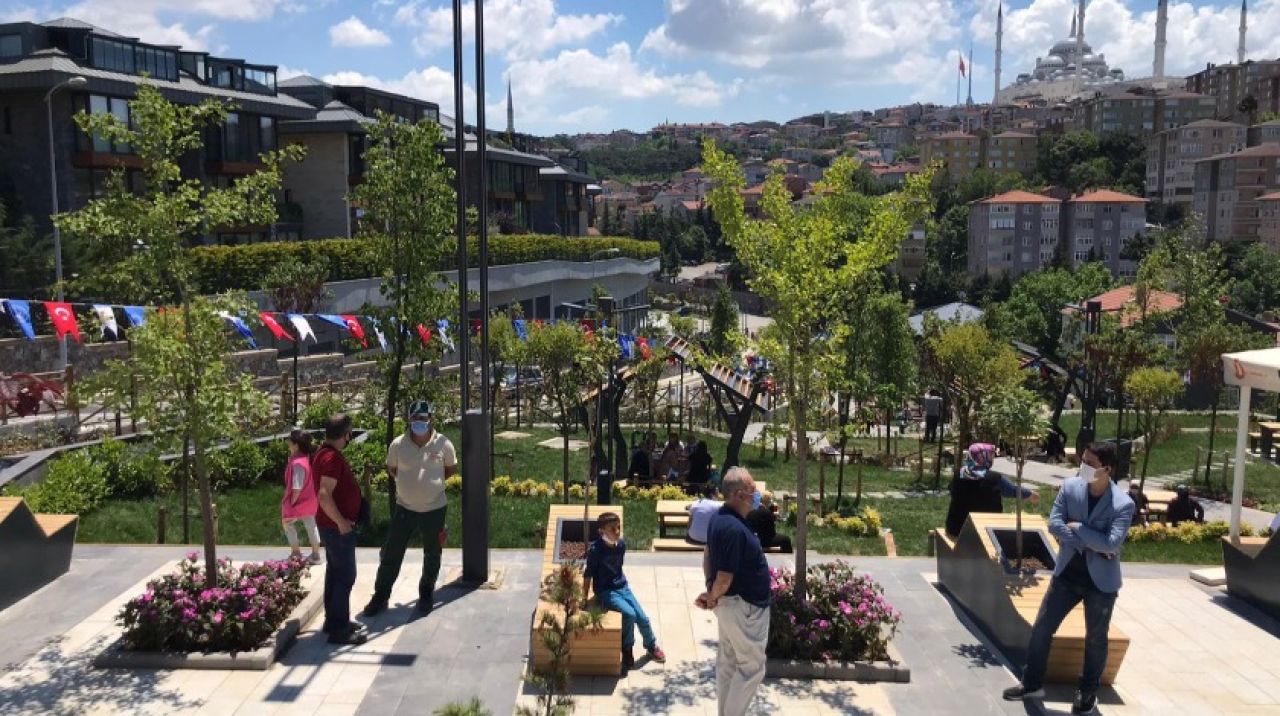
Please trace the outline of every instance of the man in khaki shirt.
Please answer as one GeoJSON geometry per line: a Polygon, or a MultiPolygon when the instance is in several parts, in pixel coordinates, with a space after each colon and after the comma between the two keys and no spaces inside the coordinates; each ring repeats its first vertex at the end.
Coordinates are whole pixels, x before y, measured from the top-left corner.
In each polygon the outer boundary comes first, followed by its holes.
{"type": "Polygon", "coordinates": [[[387,471],[396,488],[396,502],[386,540],[381,552],[373,597],[363,610],[364,616],[372,616],[386,609],[392,588],[399,574],[408,543],[415,532],[420,533],[424,544],[424,565],[419,585],[418,611],[427,614],[433,609],[434,589],[440,567],[442,549],[444,545],[447,502],[444,480],[457,473],[456,453],[452,443],[435,429],[435,408],[426,401],[419,400],[410,405],[408,430],[394,439],[389,447],[386,462],[387,471]]]}

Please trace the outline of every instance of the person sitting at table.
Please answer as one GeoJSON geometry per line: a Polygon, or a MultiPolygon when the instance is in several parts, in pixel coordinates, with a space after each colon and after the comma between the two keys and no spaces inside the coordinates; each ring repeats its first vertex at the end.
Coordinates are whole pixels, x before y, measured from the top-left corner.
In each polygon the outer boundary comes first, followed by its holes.
{"type": "Polygon", "coordinates": [[[712,463],[712,459],[705,441],[698,441],[688,462],[689,467],[686,479],[686,490],[692,494],[698,494],[709,481],[712,463]]]}
{"type": "Polygon", "coordinates": [[[776,529],[778,506],[773,501],[771,493],[766,491],[761,495],[761,504],[750,512],[745,519],[748,526],[759,538],[762,549],[767,550],[776,547],[785,553],[792,553],[793,549],[790,536],[777,534],[776,529]]]}
{"type": "Polygon", "coordinates": [[[1147,525],[1150,519],[1149,502],[1149,498],[1140,491],[1138,484],[1130,484],[1128,492],[1129,497],[1134,503],[1136,508],[1134,517],[1132,521],[1133,525],[1147,525]]]}
{"type": "Polygon", "coordinates": [[[650,457],[650,453],[645,444],[639,443],[633,450],[628,468],[628,477],[633,479],[646,480],[650,479],[652,468],[650,457]]]}
{"type": "Polygon", "coordinates": [[[1190,521],[1197,523],[1204,523],[1204,508],[1198,501],[1190,496],[1189,489],[1186,485],[1179,485],[1176,489],[1176,497],[1169,502],[1166,514],[1166,519],[1168,523],[1175,526],[1181,522],[1190,521]]]}
{"type": "Polygon", "coordinates": [[[654,476],[656,480],[672,480],[679,476],[684,459],[683,450],[680,444],[677,433],[671,432],[667,443],[658,461],[657,468],[654,476]]]}
{"type": "Polygon", "coordinates": [[[715,488],[709,485],[705,485],[699,499],[687,507],[689,518],[687,533],[687,540],[692,543],[705,545],[711,520],[721,509],[723,502],[715,499],[715,488]]]}

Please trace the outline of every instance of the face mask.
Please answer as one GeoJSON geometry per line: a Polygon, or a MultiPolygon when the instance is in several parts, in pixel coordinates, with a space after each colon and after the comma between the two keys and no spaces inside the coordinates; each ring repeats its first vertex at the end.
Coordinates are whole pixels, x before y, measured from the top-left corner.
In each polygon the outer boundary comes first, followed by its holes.
{"type": "Polygon", "coordinates": [[[1086,483],[1091,484],[1095,483],[1100,477],[1097,472],[1097,469],[1087,464],[1082,464],[1080,468],[1079,475],[1086,483]]]}
{"type": "Polygon", "coordinates": [[[413,435],[418,436],[426,435],[430,430],[430,423],[426,421],[412,421],[410,424],[410,429],[413,435]]]}
{"type": "Polygon", "coordinates": [[[762,502],[762,493],[758,492],[753,493],[752,504],[753,509],[759,508],[762,502]]]}

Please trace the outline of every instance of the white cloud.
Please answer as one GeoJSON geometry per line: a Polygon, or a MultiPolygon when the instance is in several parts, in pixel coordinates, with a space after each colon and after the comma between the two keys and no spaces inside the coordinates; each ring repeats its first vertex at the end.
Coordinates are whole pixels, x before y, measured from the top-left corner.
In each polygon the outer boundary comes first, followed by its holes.
{"type": "Polygon", "coordinates": [[[357,17],[353,15],[344,20],[330,27],[329,32],[331,44],[336,47],[377,47],[389,45],[391,40],[385,33],[377,29],[369,27],[357,17]]]}
{"type": "Polygon", "coordinates": [[[213,45],[214,23],[221,21],[256,22],[270,19],[283,4],[282,0],[189,0],[179,5],[167,0],[82,0],[69,4],[54,2],[40,2],[2,14],[5,19],[15,18],[41,21],[59,17],[73,17],[126,36],[136,37],[150,43],[179,45],[189,49],[207,50],[213,45]]]}
{"type": "MultiPolygon", "coordinates": [[[[453,82],[453,73],[437,67],[431,66],[418,70],[412,70],[399,78],[386,79],[356,71],[342,71],[325,75],[320,79],[331,84],[364,85],[436,103],[440,106],[441,112],[450,116],[454,115],[453,82]]],[[[474,117],[474,86],[464,85],[464,109],[468,117],[474,117]]]]}
{"type": "MultiPolygon", "coordinates": [[[[554,49],[584,42],[623,20],[621,15],[607,13],[591,14],[561,14],[557,12],[554,0],[489,0],[485,5],[485,50],[502,54],[509,62],[539,57],[554,49]]],[[[453,30],[452,6],[446,5],[426,5],[420,0],[413,0],[397,9],[395,16],[396,22],[416,28],[420,32],[414,41],[416,49],[424,55],[452,46],[453,30]]],[[[474,6],[469,3],[463,5],[463,38],[474,37],[474,6]]]]}
{"type": "Polygon", "coordinates": [[[305,68],[297,68],[286,65],[279,65],[277,68],[277,80],[283,80],[304,75],[308,75],[311,73],[305,68]]]}

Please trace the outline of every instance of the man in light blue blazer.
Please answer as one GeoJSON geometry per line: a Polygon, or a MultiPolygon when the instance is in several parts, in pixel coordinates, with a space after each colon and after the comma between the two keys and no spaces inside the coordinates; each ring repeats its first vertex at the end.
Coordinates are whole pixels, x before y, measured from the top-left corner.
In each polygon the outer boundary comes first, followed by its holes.
{"type": "Polygon", "coordinates": [[[1049,529],[1061,545],[1053,576],[1033,627],[1021,683],[1004,691],[1004,699],[1017,700],[1043,697],[1043,682],[1053,636],[1067,615],[1083,600],[1085,608],[1086,628],[1084,665],[1072,711],[1073,715],[1089,713],[1096,709],[1097,695],[1107,658],[1109,625],[1122,580],[1119,556],[1135,512],[1135,505],[1128,495],[1111,481],[1117,457],[1114,443],[1093,443],[1083,454],[1079,476],[1067,479],[1056,497],[1049,519],[1049,529]]]}

